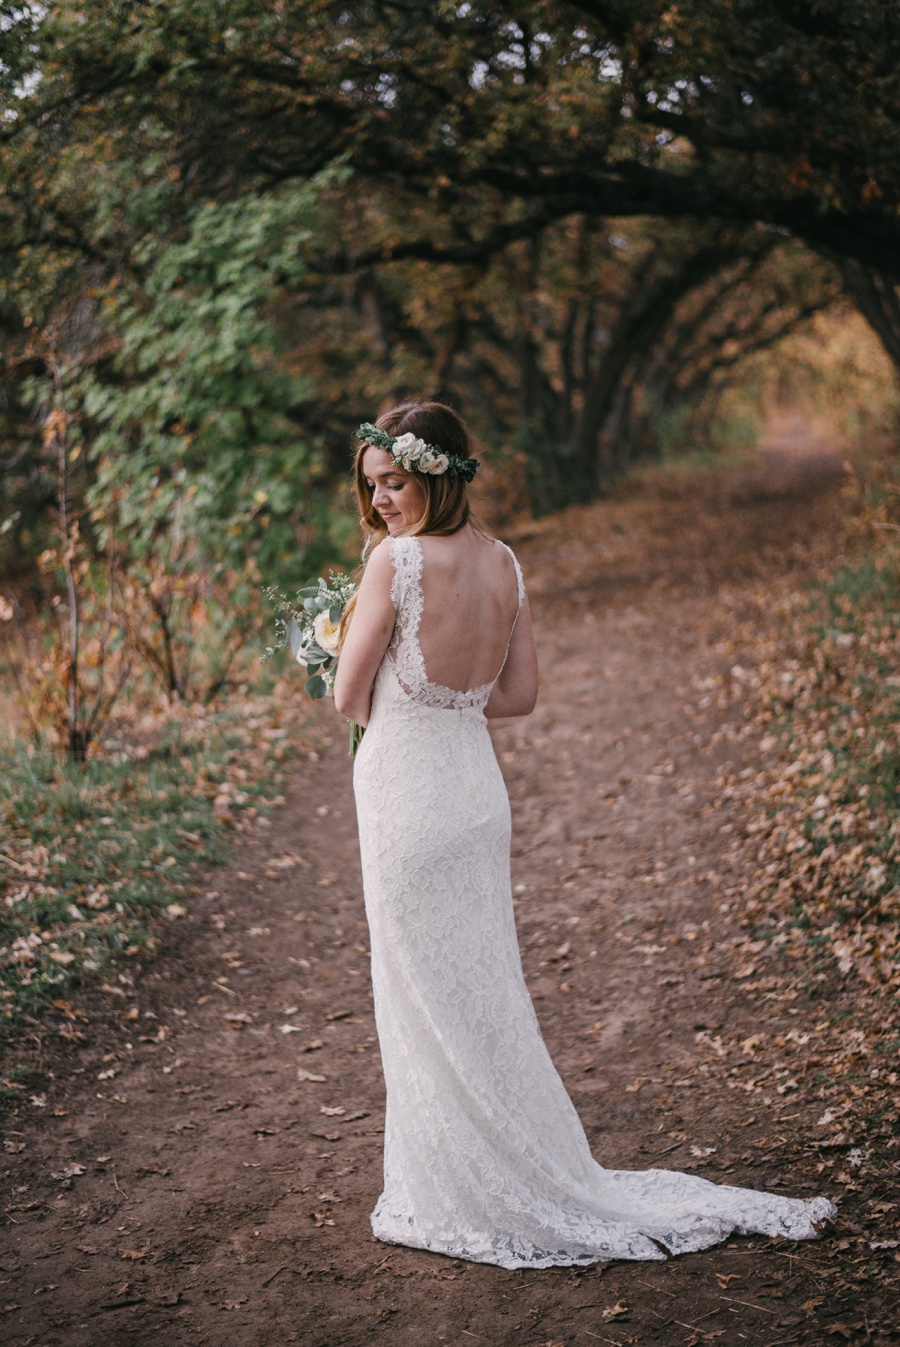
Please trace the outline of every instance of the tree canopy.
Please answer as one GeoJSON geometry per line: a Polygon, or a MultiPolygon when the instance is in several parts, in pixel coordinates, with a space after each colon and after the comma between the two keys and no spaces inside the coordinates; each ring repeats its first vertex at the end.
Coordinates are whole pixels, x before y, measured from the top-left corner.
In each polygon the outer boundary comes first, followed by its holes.
{"type": "MultiPolygon", "coordinates": [[[[900,255],[900,17],[894,5],[863,0],[794,0],[774,7],[759,0],[573,0],[569,3],[335,3],[331,0],[286,0],[264,8],[254,0],[99,2],[86,9],[64,3],[36,25],[31,45],[41,71],[39,139],[51,118],[63,138],[106,127],[109,135],[149,146],[162,135],[180,163],[208,190],[240,190],[313,175],[340,155],[361,175],[439,200],[448,235],[401,242],[440,256],[452,242],[454,259],[463,260],[575,211],[604,216],[688,216],[777,225],[810,244],[893,274],[900,255]]],[[[9,71],[19,81],[29,62],[19,49],[9,71]]]]}
{"type": "Polygon", "coordinates": [[[578,499],[676,424],[698,428],[737,366],[848,291],[900,368],[900,18],[894,5],[855,0],[794,0],[776,7],[753,0],[578,0],[519,4],[222,0],[98,0],[88,7],[65,0],[50,10],[25,2],[0,8],[0,329],[3,333],[2,492],[19,554],[38,545],[42,512],[56,494],[39,427],[64,394],[81,458],[70,479],[96,513],[128,495],[136,541],[163,527],[178,483],[191,483],[196,506],[226,525],[195,530],[196,545],[284,564],[297,536],[310,540],[305,565],[328,552],[329,503],[346,469],[345,433],[387,398],[425,390],[472,408],[477,430],[523,460],[545,503],[578,499]]]}

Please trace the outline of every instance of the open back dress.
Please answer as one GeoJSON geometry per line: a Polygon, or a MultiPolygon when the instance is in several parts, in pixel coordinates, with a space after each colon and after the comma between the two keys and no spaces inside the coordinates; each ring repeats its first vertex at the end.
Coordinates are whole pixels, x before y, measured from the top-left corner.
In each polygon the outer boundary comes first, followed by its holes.
{"type": "MultiPolygon", "coordinates": [[[[836,1208],[824,1197],[803,1200],[713,1183],[698,1176],[659,1169],[636,1171],[603,1169],[593,1158],[580,1120],[548,1055],[524,980],[514,922],[510,878],[510,809],[483,712],[495,682],[461,691],[430,682],[418,637],[423,614],[423,546],[416,536],[392,539],[394,632],[375,681],[370,719],[354,768],[366,909],[370,929],[375,1011],[387,1092],[383,1191],[371,1219],[378,1239],[508,1268],[584,1264],[613,1259],[654,1260],[707,1247],[737,1232],[801,1239],[814,1237],[836,1208]]],[[[521,572],[513,556],[520,611],[524,596],[521,572]]]]}

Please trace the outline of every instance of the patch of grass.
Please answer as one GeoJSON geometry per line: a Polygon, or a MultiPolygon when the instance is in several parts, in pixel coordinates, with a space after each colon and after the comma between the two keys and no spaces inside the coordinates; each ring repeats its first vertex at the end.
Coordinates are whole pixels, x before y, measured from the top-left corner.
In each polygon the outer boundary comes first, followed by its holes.
{"type": "Polygon", "coordinates": [[[753,828],[760,845],[758,879],[746,908],[760,926],[803,937],[811,955],[814,947],[830,949],[842,975],[853,971],[885,995],[900,983],[900,586],[900,566],[887,550],[861,552],[853,563],[843,565],[805,601],[807,622],[774,637],[759,684],[755,712],[768,730],[776,729],[784,754],[767,774],[762,792],[753,785],[754,798],[766,804],[766,819],[753,828]]]}
{"type": "Polygon", "coordinates": [[[838,569],[813,597],[812,611],[832,618],[842,630],[846,630],[848,618],[851,626],[857,624],[861,605],[867,608],[876,605],[889,608],[900,600],[900,579],[893,567],[884,565],[874,555],[868,554],[838,569]]]}
{"type": "Polygon", "coordinates": [[[261,769],[265,761],[286,756],[279,701],[272,696],[252,702],[246,698],[212,715],[185,709],[164,717],[149,745],[115,746],[82,765],[61,758],[45,746],[14,740],[0,747],[0,1013],[0,1041],[9,1041],[50,1007],[69,1014],[65,996],[73,990],[102,982],[117,961],[138,961],[154,954],[163,942],[166,925],[187,913],[193,868],[226,860],[229,828],[246,826],[278,788],[279,775],[261,769]]]}

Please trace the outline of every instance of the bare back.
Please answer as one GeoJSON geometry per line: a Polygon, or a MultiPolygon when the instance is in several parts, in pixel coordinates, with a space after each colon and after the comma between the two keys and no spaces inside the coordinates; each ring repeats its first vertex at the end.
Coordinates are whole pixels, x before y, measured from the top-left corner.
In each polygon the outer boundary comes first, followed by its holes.
{"type": "Polygon", "coordinates": [[[421,536],[423,613],[418,637],[429,681],[464,692],[492,682],[501,670],[519,609],[519,589],[514,560],[502,544],[467,527],[454,536],[421,536]]]}

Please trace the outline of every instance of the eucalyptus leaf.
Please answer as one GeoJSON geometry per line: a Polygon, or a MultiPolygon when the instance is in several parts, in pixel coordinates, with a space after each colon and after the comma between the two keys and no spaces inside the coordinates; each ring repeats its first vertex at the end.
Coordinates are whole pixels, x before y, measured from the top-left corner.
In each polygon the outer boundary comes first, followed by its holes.
{"type": "Polygon", "coordinates": [[[312,699],[317,700],[322,698],[326,695],[327,689],[327,685],[323,677],[316,675],[307,679],[305,683],[305,691],[312,699]]]}
{"type": "Polygon", "coordinates": [[[293,657],[297,659],[303,646],[303,639],[301,630],[295,618],[292,618],[287,627],[286,635],[293,657]]]}

